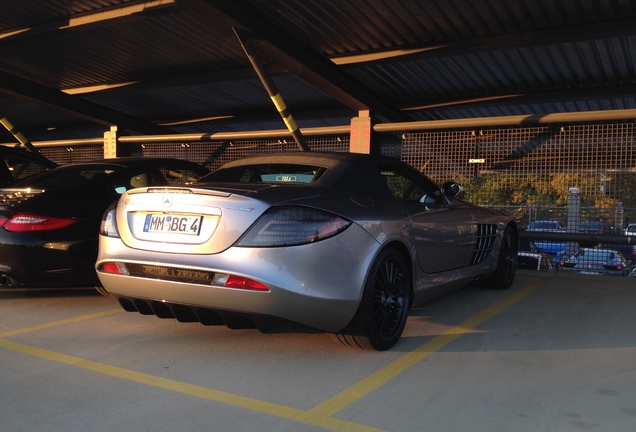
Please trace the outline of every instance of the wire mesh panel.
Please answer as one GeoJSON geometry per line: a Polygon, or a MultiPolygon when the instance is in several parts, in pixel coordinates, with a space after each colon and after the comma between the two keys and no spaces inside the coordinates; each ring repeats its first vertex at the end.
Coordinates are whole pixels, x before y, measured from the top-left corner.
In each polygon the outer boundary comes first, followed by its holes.
{"type": "MultiPolygon", "coordinates": [[[[190,160],[202,164],[210,169],[214,169],[225,163],[244,157],[270,153],[299,151],[297,144],[288,138],[267,140],[246,140],[218,142],[170,143],[148,144],[142,146],[144,156],[167,157],[175,157],[190,160]]],[[[340,136],[315,137],[307,138],[307,143],[312,151],[321,151],[346,152],[349,148],[349,137],[340,136]]]]}
{"type": "Polygon", "coordinates": [[[89,145],[83,145],[64,147],[57,146],[53,147],[39,147],[38,149],[44,156],[60,165],[64,165],[79,162],[84,162],[103,159],[104,155],[104,146],[101,144],[93,144],[89,145]]]}
{"type": "MultiPolygon", "coordinates": [[[[464,184],[468,201],[483,205],[505,205],[535,209],[535,217],[552,217],[558,207],[567,205],[571,188],[579,190],[582,205],[597,209],[608,208],[612,214],[618,203],[630,214],[636,205],[636,153],[634,147],[634,123],[600,124],[491,129],[474,131],[450,131],[411,133],[404,135],[402,159],[427,173],[430,177],[439,182],[453,178],[464,184]]],[[[599,217],[599,211],[589,211],[589,217],[599,217]]],[[[534,215],[528,212],[529,221],[534,215]]]]}
{"type": "Polygon", "coordinates": [[[440,182],[454,178],[469,179],[474,177],[474,166],[469,162],[476,157],[477,148],[476,144],[477,140],[473,131],[451,131],[447,132],[422,132],[403,134],[403,139],[401,159],[426,174],[435,181],[440,182]]]}

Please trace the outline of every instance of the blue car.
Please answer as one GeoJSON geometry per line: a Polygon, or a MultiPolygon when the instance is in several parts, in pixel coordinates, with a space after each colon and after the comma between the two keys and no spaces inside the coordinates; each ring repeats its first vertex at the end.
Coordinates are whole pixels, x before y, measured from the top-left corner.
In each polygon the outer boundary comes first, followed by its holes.
{"type": "MultiPolygon", "coordinates": [[[[559,221],[551,220],[538,220],[529,224],[527,231],[532,232],[565,232],[565,228],[559,221]]],[[[567,242],[557,241],[559,242],[534,239],[534,243],[541,252],[554,256],[558,255],[567,249],[567,242]]]]}

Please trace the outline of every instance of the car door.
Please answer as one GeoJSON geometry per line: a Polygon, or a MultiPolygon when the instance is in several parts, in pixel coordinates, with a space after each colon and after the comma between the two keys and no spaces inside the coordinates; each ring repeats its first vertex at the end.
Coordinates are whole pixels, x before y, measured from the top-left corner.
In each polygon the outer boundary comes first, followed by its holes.
{"type": "Polygon", "coordinates": [[[418,262],[423,271],[430,273],[437,273],[467,266],[470,261],[474,243],[474,230],[475,224],[469,208],[460,204],[452,205],[441,193],[437,185],[418,172],[405,169],[401,166],[387,164],[381,167],[381,172],[391,192],[405,212],[410,217],[412,242],[415,246],[418,262]]]}

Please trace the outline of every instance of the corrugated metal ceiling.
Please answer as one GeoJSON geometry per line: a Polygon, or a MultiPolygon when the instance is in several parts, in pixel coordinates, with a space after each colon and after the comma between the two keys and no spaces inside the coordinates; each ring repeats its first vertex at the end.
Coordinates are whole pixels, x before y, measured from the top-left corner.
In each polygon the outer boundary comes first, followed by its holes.
{"type": "MultiPolygon", "coordinates": [[[[369,109],[377,121],[439,120],[514,115],[543,115],[552,113],[636,108],[636,2],[628,0],[402,0],[144,0],[3,0],[0,18],[0,111],[32,141],[72,138],[89,134],[97,138],[114,123],[126,133],[144,134],[254,130],[285,127],[247,58],[233,29],[239,30],[251,40],[300,126],[347,125],[360,109],[369,109]]],[[[12,135],[0,130],[0,142],[12,142],[12,135]]]]}

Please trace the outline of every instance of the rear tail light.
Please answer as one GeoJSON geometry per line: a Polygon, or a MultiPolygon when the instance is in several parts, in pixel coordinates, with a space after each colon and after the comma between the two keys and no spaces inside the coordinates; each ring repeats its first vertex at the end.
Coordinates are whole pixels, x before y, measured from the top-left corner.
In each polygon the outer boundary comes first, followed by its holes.
{"type": "Polygon", "coordinates": [[[107,237],[119,237],[119,234],[116,223],[116,207],[117,201],[108,207],[102,216],[102,220],[100,226],[100,234],[107,237]]]}
{"type": "Polygon", "coordinates": [[[54,230],[64,228],[76,223],[77,220],[73,218],[63,218],[40,215],[21,213],[19,213],[6,220],[2,226],[6,230],[12,232],[22,232],[43,231],[54,230]]]}
{"type": "Polygon", "coordinates": [[[267,247],[301,245],[320,241],[331,237],[343,231],[351,225],[350,221],[329,213],[311,208],[291,206],[284,207],[274,207],[264,214],[246,233],[238,242],[238,246],[249,247],[267,247]]]}

